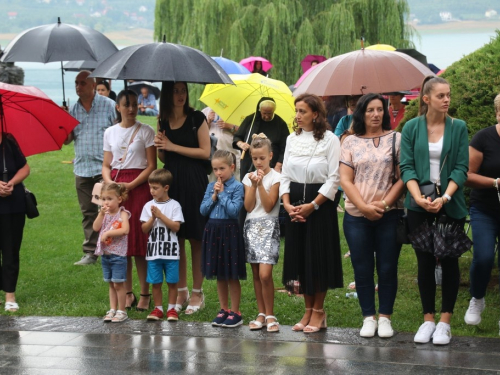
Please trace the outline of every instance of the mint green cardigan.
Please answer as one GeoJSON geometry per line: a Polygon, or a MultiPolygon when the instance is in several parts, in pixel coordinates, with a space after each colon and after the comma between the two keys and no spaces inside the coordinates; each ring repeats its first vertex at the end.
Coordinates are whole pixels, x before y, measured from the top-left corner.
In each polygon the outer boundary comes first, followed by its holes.
{"type": "MultiPolygon", "coordinates": [[[[441,195],[446,191],[449,180],[453,180],[459,187],[449,203],[445,207],[446,214],[455,219],[462,219],[468,214],[463,191],[463,186],[466,181],[469,163],[468,138],[466,123],[458,119],[453,119],[447,116],[446,120],[440,166],[443,166],[444,158],[448,155],[440,175],[441,189],[441,195]]],[[[420,186],[431,183],[430,178],[430,168],[427,124],[425,116],[421,116],[407,122],[402,130],[400,167],[402,179],[405,184],[411,180],[416,180],[420,186]]],[[[405,200],[405,207],[410,210],[421,212],[427,212],[421,208],[410,207],[410,193],[408,193],[405,200]]]]}

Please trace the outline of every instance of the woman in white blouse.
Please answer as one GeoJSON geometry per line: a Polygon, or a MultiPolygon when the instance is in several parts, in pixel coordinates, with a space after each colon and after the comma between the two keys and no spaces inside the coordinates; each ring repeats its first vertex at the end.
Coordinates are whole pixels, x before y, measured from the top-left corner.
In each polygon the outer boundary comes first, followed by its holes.
{"type": "Polygon", "coordinates": [[[323,102],[317,95],[303,94],[295,99],[296,113],[295,131],[287,139],[280,189],[280,194],[284,207],[289,215],[286,227],[283,282],[287,289],[293,290],[295,280],[300,282],[300,293],[304,293],[305,312],[300,322],[293,326],[292,330],[307,333],[316,332],[322,328],[326,328],[326,314],[323,309],[324,301],[328,289],[343,287],[342,267],[340,253],[340,245],[336,207],[334,200],[339,184],[339,170],[340,142],[332,132],[327,131],[326,112],[323,102]]]}
{"type": "Polygon", "coordinates": [[[139,219],[143,207],[151,198],[147,181],[149,174],[157,168],[156,151],[154,144],[155,131],[149,126],[138,122],[136,118],[138,111],[138,101],[137,94],[130,90],[123,90],[118,94],[116,103],[117,117],[117,124],[107,129],[104,135],[104,156],[102,174],[104,181],[108,183],[115,181],[125,185],[128,193],[128,199],[122,205],[131,212],[130,229],[128,237],[128,251],[127,278],[125,284],[127,291],[126,308],[137,305],[137,311],[144,311],[148,309],[151,298],[149,291],[149,285],[146,281],[147,265],[145,258],[147,243],[147,235],[142,232],[139,219]],[[135,259],[136,267],[141,289],[139,302],[132,291],[132,255],[135,259]]]}

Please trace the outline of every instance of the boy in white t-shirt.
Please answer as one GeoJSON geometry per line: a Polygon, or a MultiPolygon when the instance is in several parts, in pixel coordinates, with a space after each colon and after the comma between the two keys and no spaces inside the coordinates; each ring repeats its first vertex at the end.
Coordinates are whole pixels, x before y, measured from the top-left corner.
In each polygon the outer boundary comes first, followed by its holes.
{"type": "Polygon", "coordinates": [[[150,190],[153,200],[149,201],[143,208],[140,219],[144,233],[149,233],[146,256],[147,264],[147,282],[153,284],[153,298],[155,309],[148,315],[147,320],[161,320],[164,316],[162,301],[162,287],[164,274],[168,289],[168,307],[166,315],[168,321],[178,321],[178,314],[175,309],[177,294],[177,284],[179,280],[179,246],[177,234],[184,220],[180,204],[169,197],[168,191],[172,181],[172,174],[166,169],[157,169],[151,173],[148,179],[150,190]]]}

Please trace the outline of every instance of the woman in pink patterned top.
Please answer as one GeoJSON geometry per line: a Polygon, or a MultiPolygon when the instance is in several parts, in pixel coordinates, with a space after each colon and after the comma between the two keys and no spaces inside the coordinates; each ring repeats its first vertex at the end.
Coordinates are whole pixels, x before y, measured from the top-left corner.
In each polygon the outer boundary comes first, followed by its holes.
{"type": "Polygon", "coordinates": [[[401,135],[391,130],[387,103],[380,94],[367,94],[359,100],[353,115],[353,133],[342,142],[340,164],[340,183],[347,197],[345,203],[344,232],[351,254],[351,260],[354,270],[357,293],[364,320],[360,337],[373,337],[378,328],[378,337],[393,337],[393,331],[390,318],[392,314],[398,286],[397,270],[400,248],[396,241],[396,232],[398,215],[396,203],[402,194],[403,186],[401,179],[395,180],[395,174],[399,177],[399,167],[393,167],[399,163],[401,135]],[[375,266],[378,274],[379,319],[376,321],[374,272],[375,266]]]}
{"type": "Polygon", "coordinates": [[[96,248],[95,255],[101,255],[101,259],[104,281],[109,283],[110,310],[106,314],[104,318],[104,322],[121,322],[129,318],[125,310],[125,304],[126,294],[125,285],[127,269],[127,244],[128,240],[130,212],[120,206],[123,201],[127,199],[126,186],[115,183],[104,183],[101,192],[102,206],[101,210],[93,224],[94,231],[99,231],[99,238],[96,248]]]}

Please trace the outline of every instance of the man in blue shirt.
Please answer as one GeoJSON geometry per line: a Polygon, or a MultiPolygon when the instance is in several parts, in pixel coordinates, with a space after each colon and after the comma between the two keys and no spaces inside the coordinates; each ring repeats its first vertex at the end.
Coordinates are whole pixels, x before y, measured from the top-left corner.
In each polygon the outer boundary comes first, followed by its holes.
{"type": "Polygon", "coordinates": [[[69,113],[80,122],[69,135],[64,144],[68,144],[74,141],[75,156],[74,163],[75,185],[80,206],[83,217],[82,224],[85,238],[82,249],[84,254],[80,261],[73,264],[78,265],[86,265],[95,263],[97,259],[94,253],[99,233],[94,231],[92,227],[98,212],[98,206],[91,202],[94,183],[102,181],[103,143],[104,130],[114,124],[116,116],[115,109],[115,101],[95,93],[96,82],[94,78],[89,78],[90,71],[81,71],[75,78],[76,93],[80,99],[71,107],[69,113]]]}
{"type": "Polygon", "coordinates": [[[158,116],[158,110],[156,104],[156,99],[153,93],[149,93],[148,87],[141,87],[141,93],[138,98],[139,111],[138,113],[139,115],[154,116],[158,116]]]}

